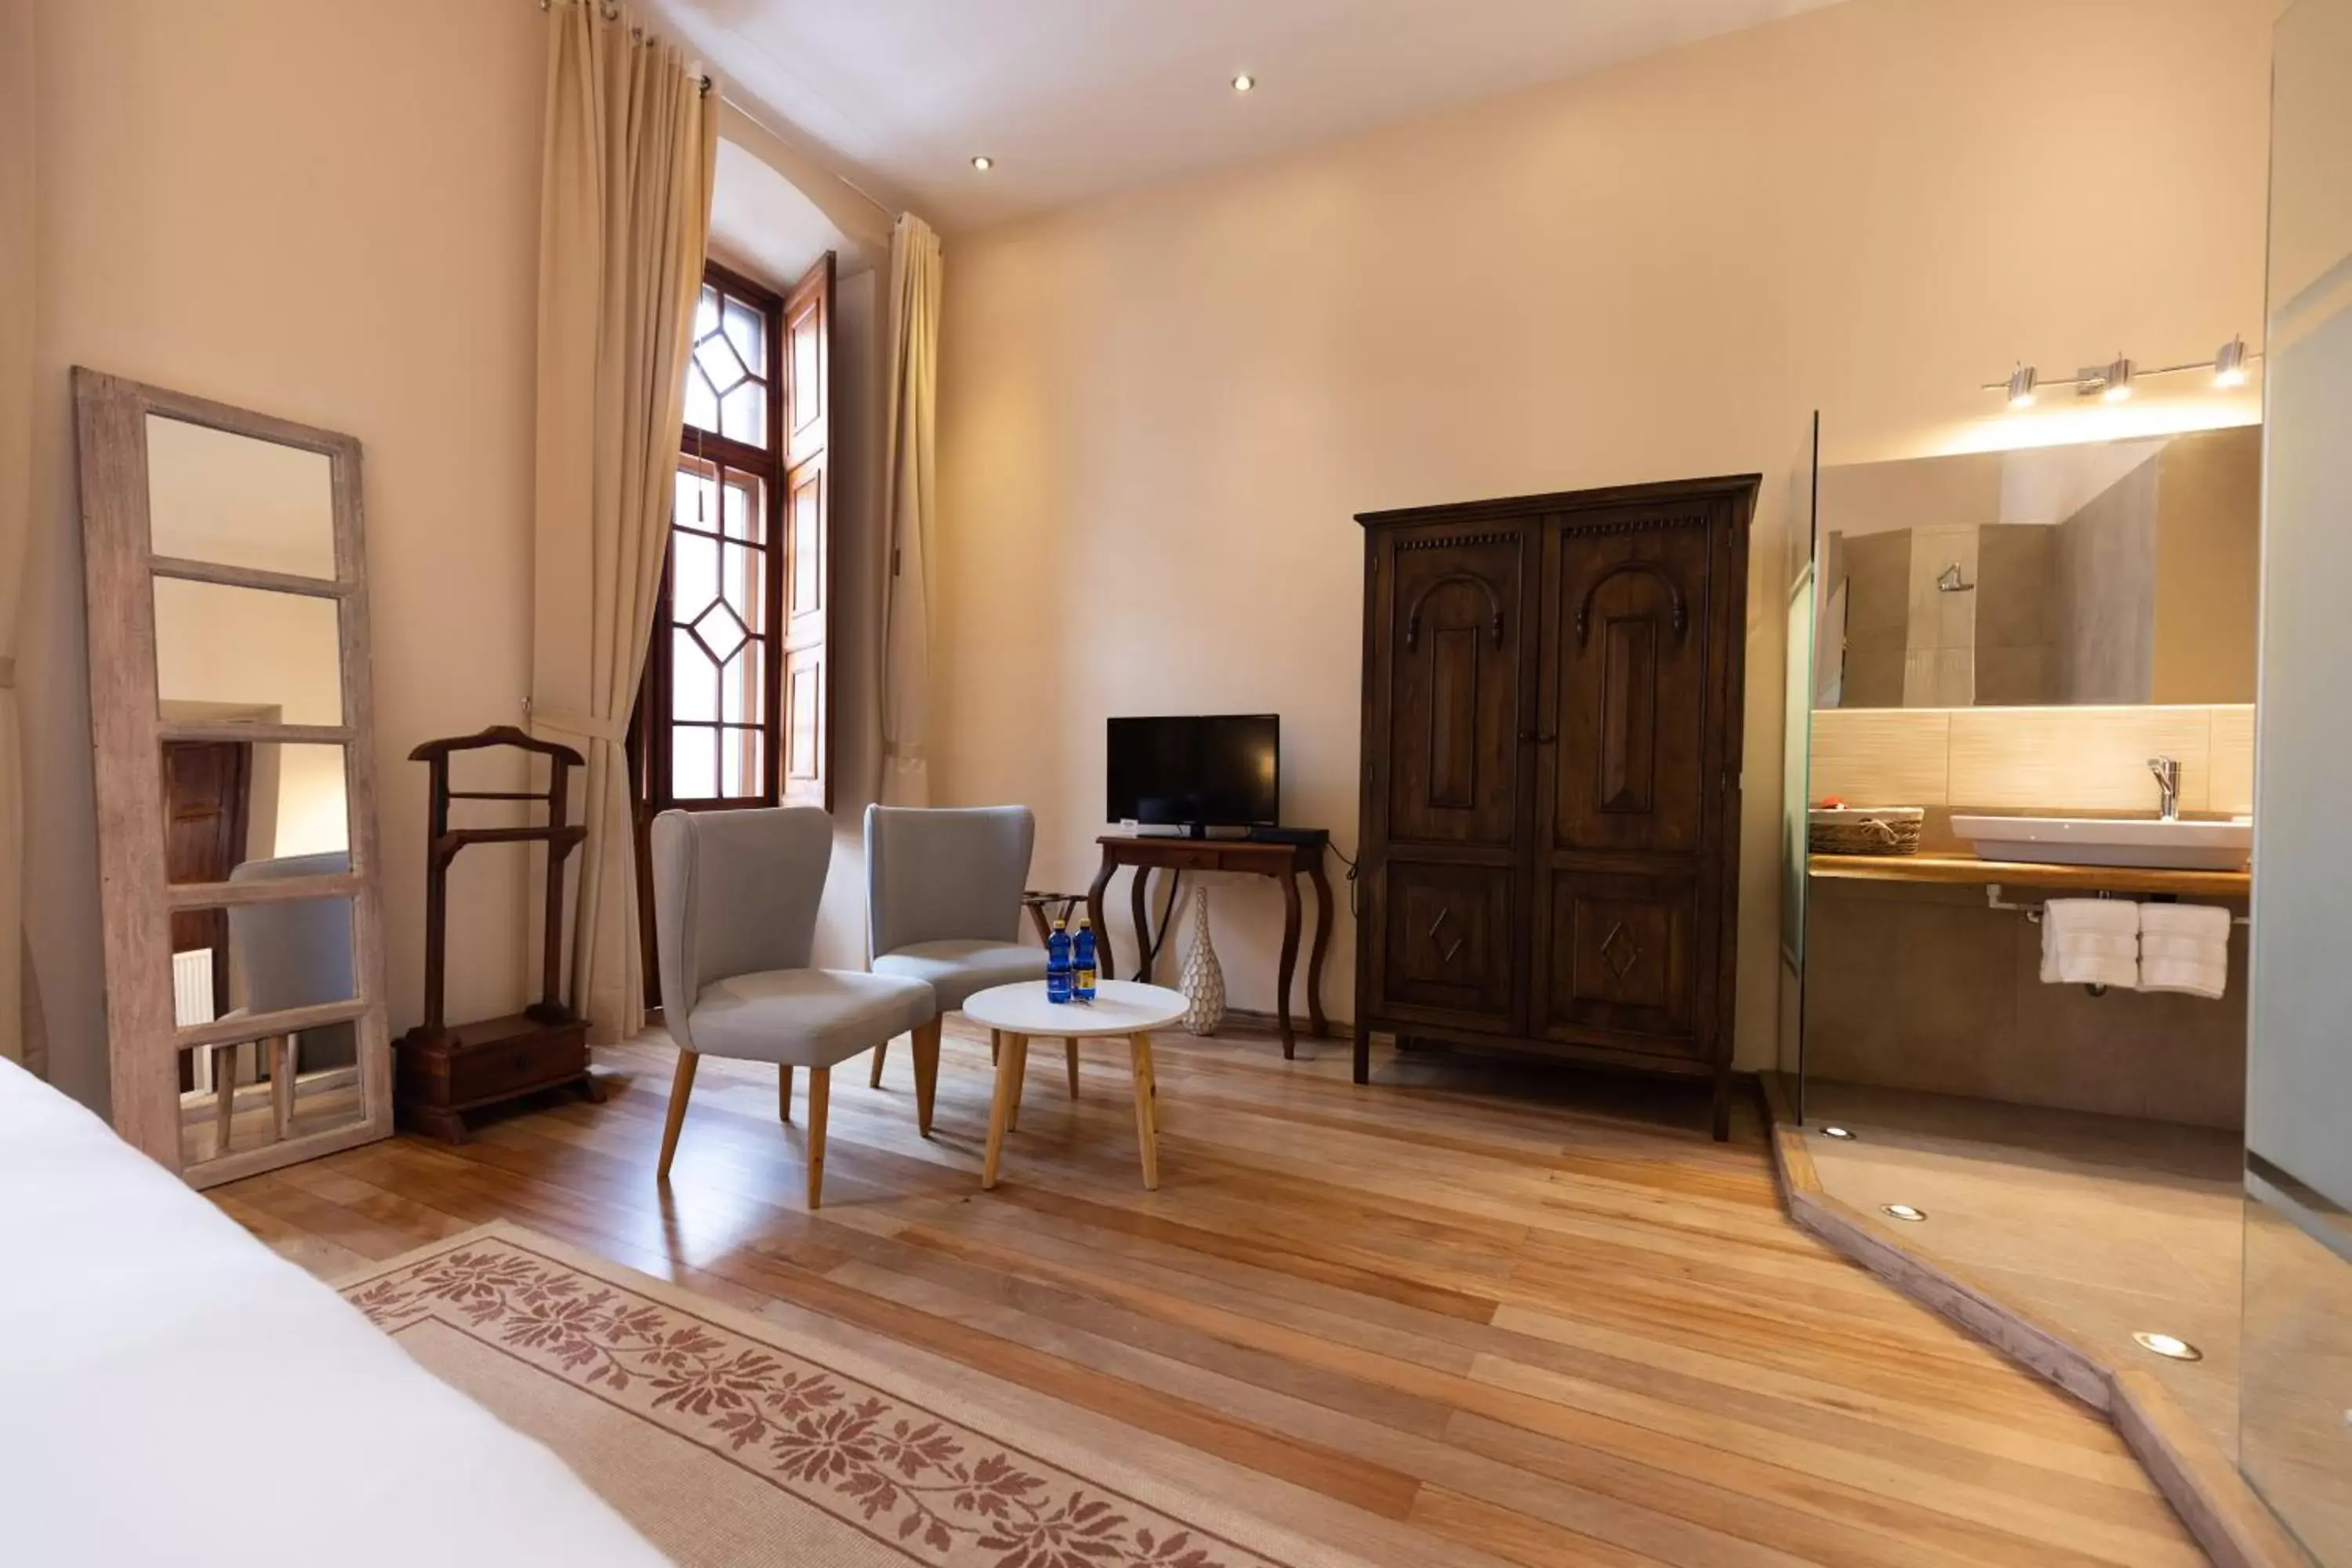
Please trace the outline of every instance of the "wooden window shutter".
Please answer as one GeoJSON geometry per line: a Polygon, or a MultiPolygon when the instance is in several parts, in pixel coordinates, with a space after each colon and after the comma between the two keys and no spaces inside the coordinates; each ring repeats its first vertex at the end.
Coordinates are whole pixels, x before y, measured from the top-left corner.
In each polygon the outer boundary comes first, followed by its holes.
{"type": "Polygon", "coordinates": [[[829,427],[832,399],[832,298],[835,258],[829,252],[807,271],[786,297],[782,321],[785,380],[783,619],[781,699],[782,797],[786,803],[832,808],[832,669],[828,643],[833,596],[832,495],[828,468],[829,427]]]}

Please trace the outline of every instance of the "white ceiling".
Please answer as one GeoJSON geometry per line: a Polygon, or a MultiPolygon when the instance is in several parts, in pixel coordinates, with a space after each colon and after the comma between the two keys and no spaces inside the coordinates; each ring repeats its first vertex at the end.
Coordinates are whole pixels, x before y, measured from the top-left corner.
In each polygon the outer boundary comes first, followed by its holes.
{"type": "Polygon", "coordinates": [[[971,228],[1203,168],[1248,160],[1398,120],[1582,73],[1706,37],[1780,18],[1835,0],[648,0],[675,33],[705,58],[734,100],[780,133],[814,152],[889,205],[908,205],[942,228],[971,228]],[[1228,83],[1241,70],[1259,78],[1258,90],[1236,95],[1228,83]],[[985,175],[969,166],[975,153],[997,160],[985,175]]]}

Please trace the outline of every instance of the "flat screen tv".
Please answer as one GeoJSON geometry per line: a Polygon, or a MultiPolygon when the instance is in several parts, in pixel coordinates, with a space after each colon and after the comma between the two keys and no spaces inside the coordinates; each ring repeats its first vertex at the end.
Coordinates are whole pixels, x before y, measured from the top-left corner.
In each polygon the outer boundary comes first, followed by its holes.
{"type": "Polygon", "coordinates": [[[1108,720],[1108,820],[1195,829],[1274,825],[1279,821],[1279,721],[1277,714],[1114,718],[1108,720]]]}

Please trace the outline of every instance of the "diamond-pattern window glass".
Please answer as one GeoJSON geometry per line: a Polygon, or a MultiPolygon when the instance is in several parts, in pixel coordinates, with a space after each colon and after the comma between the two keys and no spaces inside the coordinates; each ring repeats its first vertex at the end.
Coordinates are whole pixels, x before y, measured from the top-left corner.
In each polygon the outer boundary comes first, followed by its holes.
{"type": "Polygon", "coordinates": [[[645,685],[646,785],[650,805],[771,804],[776,797],[777,705],[768,688],[779,668],[780,518],[772,517],[783,469],[770,430],[783,396],[779,363],[782,301],[714,265],[698,298],[685,371],[681,449],[674,481],[664,589],[645,685]]]}

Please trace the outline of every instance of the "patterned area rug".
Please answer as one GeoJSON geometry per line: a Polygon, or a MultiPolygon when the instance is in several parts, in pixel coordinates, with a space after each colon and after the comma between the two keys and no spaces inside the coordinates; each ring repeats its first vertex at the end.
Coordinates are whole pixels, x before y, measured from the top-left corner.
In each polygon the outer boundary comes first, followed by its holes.
{"type": "Polygon", "coordinates": [[[1048,1432],[1019,1433],[962,1396],[883,1384],[870,1363],[855,1377],[827,1363],[828,1347],[797,1342],[783,1328],[508,1225],[493,1225],[377,1265],[342,1284],[342,1294],[431,1370],[554,1451],[658,1548],[682,1564],[939,1564],[955,1568],[1297,1568],[1332,1560],[1205,1499],[1180,1497],[1093,1456],[1039,1452],[1056,1447],[1048,1432]]]}

